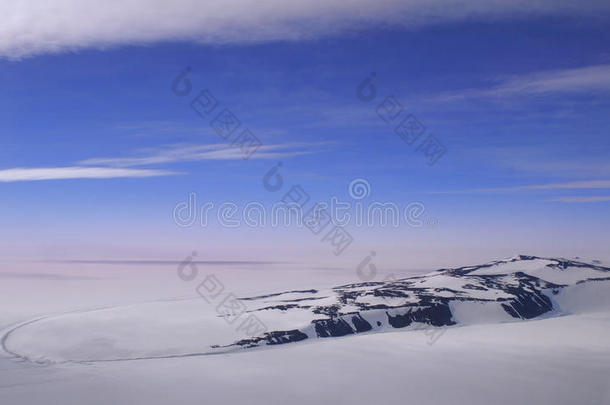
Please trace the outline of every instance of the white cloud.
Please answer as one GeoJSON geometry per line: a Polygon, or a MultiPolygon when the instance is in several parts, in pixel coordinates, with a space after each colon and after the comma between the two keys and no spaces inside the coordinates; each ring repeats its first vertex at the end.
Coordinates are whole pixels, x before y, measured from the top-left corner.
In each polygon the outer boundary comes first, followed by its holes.
{"type": "Polygon", "coordinates": [[[601,64],[570,69],[542,71],[505,79],[497,85],[490,88],[480,89],[468,89],[460,91],[446,93],[438,98],[442,101],[457,101],[468,98],[487,97],[499,97],[530,95],[549,93],[583,92],[583,91],[610,92],[610,64],[601,64]]]}
{"type": "MultiPolygon", "coordinates": [[[[134,157],[122,157],[92,158],[77,162],[76,166],[60,167],[14,168],[0,170],[0,182],[33,181],[40,180],[81,179],[124,178],[167,176],[181,174],[173,171],[150,169],[132,169],[128,167],[146,166],[186,161],[215,160],[243,160],[244,154],[240,148],[222,144],[211,144],[207,145],[172,145],[160,148],[151,148],[142,150],[144,156],[134,157]]],[[[277,145],[263,145],[249,158],[254,159],[277,159],[312,153],[314,147],[329,145],[328,141],[317,143],[294,143],[277,145]]]]}
{"type": "MultiPolygon", "coordinates": [[[[125,157],[93,158],[80,161],[78,164],[83,165],[100,165],[120,167],[128,167],[161,164],[184,161],[215,160],[243,160],[244,154],[239,147],[222,144],[205,144],[203,145],[171,145],[161,148],[143,150],[143,156],[135,157],[125,157]]],[[[290,157],[312,153],[310,147],[318,145],[326,145],[326,143],[304,144],[306,143],[292,143],[289,144],[261,145],[250,158],[252,159],[274,159],[290,157]]]]}
{"type": "Polygon", "coordinates": [[[569,203],[584,203],[597,202],[610,201],[610,196],[583,196],[581,197],[562,197],[550,200],[551,201],[569,203]]]}
{"type": "Polygon", "coordinates": [[[610,188],[610,180],[590,180],[588,181],[576,181],[560,183],[555,183],[536,185],[523,186],[514,188],[512,189],[516,190],[543,190],[566,189],[589,189],[606,188],[610,188]]]}
{"type": "Polygon", "coordinates": [[[149,177],[173,175],[179,173],[162,170],[136,169],[131,169],[100,167],[92,167],[71,166],[67,167],[24,168],[15,168],[0,170],[0,182],[34,181],[43,180],[78,179],[97,179],[141,177],[149,177]]]}
{"type": "Polygon", "coordinates": [[[557,183],[549,183],[545,184],[529,185],[510,187],[488,188],[483,188],[463,190],[429,192],[432,194],[448,194],[471,193],[486,193],[509,192],[513,192],[533,190],[549,190],[572,189],[610,189],[610,180],[589,180],[585,181],[576,181],[557,183]]]}
{"type": "MultiPolygon", "coordinates": [[[[505,145],[499,146],[483,146],[471,148],[473,159],[482,160],[489,164],[513,171],[530,172],[547,176],[559,176],[566,179],[574,178],[578,179],[610,177],[610,162],[604,154],[596,148],[590,148],[584,143],[578,151],[571,149],[567,152],[556,148],[551,145],[525,147],[524,145],[512,146],[505,145]]],[[[578,134],[572,136],[577,139],[578,134]]]]}
{"type": "Polygon", "coordinates": [[[576,91],[599,90],[610,90],[610,64],[604,64],[568,69],[540,72],[510,80],[492,91],[499,95],[519,93],[571,92],[576,91]]]}
{"type": "Polygon", "coordinates": [[[297,40],[325,36],[376,25],[409,27],[470,19],[485,21],[507,17],[538,15],[594,16],[609,10],[609,3],[604,0],[595,0],[584,3],[564,0],[290,0],[103,0],[4,0],[0,4],[0,56],[15,58],[41,53],[66,51],[92,47],[98,48],[126,44],[147,44],[160,41],[187,40],[209,43],[236,43],[278,40],[297,40]]]}

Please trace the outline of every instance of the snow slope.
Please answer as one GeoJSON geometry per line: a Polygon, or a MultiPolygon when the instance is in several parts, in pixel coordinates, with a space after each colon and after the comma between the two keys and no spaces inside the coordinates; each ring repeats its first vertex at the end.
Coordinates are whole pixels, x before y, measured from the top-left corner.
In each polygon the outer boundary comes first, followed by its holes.
{"type": "Polygon", "coordinates": [[[610,316],[606,313],[591,313],[538,320],[451,328],[433,345],[429,345],[427,336],[420,332],[363,334],[348,338],[325,339],[309,344],[284,345],[272,350],[249,350],[225,355],[89,364],[35,365],[0,359],[0,403],[10,405],[31,405],[50,402],[66,405],[107,405],[228,404],[271,405],[288,403],[295,405],[330,404],[439,405],[443,404],[494,405],[532,404],[549,405],[610,405],[610,316]]]}
{"type": "Polygon", "coordinates": [[[240,299],[244,306],[242,318],[254,313],[267,327],[267,332],[244,337],[230,313],[216,312],[200,298],[158,300],[142,303],[68,312],[25,321],[6,330],[2,342],[5,351],[16,357],[33,362],[92,362],[210,355],[235,350],[367,333],[384,332],[395,330],[422,330],[431,345],[442,337],[448,327],[482,324],[491,324],[610,309],[610,269],[596,264],[568,260],[520,256],[481,265],[439,270],[425,275],[378,282],[350,284],[327,289],[305,289],[274,292],[240,299]]]}
{"type": "Polygon", "coordinates": [[[148,404],[301,404],[322,403],[345,404],[440,404],[499,405],[521,403],[552,404],[610,404],[610,287],[607,268],[595,263],[521,256],[477,266],[441,270],[426,274],[381,282],[343,284],[331,289],[322,286],[342,284],[354,274],[337,275],[246,269],[214,272],[247,306],[248,314],[255,314],[270,327],[267,333],[300,330],[308,339],[285,345],[265,345],[271,335],[244,336],[209,304],[192,292],[193,286],[178,279],[173,268],[157,271],[133,270],[131,278],[123,278],[128,269],[100,271],[95,277],[43,277],[39,288],[32,290],[31,278],[4,277],[0,286],[0,333],[3,349],[0,353],[0,404],[31,405],[49,401],[64,404],[148,404]],[[347,319],[344,336],[319,337],[316,325],[347,319]],[[363,324],[348,318],[357,314],[374,328],[356,333],[363,324]],[[391,318],[402,319],[406,326],[390,324],[391,318]],[[453,326],[434,326],[449,319],[453,326]]]}

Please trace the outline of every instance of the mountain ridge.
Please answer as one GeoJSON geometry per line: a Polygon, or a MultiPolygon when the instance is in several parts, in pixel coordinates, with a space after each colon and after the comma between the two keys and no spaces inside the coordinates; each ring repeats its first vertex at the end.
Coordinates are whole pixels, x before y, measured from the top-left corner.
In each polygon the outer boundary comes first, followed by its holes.
{"type": "Polygon", "coordinates": [[[372,281],[342,285],[325,290],[296,290],[251,297],[240,298],[257,307],[247,312],[275,311],[279,316],[308,310],[312,318],[308,325],[289,330],[274,330],[259,336],[240,340],[228,345],[214,345],[214,349],[247,348],[298,342],[308,339],[336,337],[402,328],[423,329],[436,334],[432,328],[441,328],[469,323],[463,320],[464,306],[468,307],[473,314],[467,314],[466,318],[476,319],[479,312],[500,322],[535,319],[547,315],[559,315],[564,312],[554,297],[567,288],[589,282],[610,280],[610,268],[601,265],[599,261],[588,263],[576,259],[550,258],[528,255],[519,255],[478,265],[439,269],[423,275],[383,281],[372,281]]]}

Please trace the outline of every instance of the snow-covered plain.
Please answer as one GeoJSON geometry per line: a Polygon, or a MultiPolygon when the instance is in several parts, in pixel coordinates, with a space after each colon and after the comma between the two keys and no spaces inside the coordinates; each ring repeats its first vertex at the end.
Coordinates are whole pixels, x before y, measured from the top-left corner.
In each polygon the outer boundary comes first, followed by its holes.
{"type": "MultiPolygon", "coordinates": [[[[37,404],[47,402],[66,404],[166,404],[170,403],[325,404],[505,404],[526,403],[549,404],[610,404],[610,281],[574,284],[553,297],[561,312],[535,319],[514,321],[500,305],[464,301],[450,304],[456,326],[448,327],[432,345],[426,330],[396,329],[287,344],[221,353],[210,350],[210,344],[234,341],[244,337],[195,292],[196,283],[207,274],[215,274],[228,290],[242,297],[299,289],[322,289],[358,281],[353,270],[313,270],[275,265],[200,267],[197,281],[187,282],[177,277],[175,266],[45,265],[44,271],[21,271],[17,263],[11,271],[0,274],[0,336],[4,336],[0,356],[0,404],[37,404]]],[[[262,320],[275,330],[305,325],[311,320],[309,311],[297,310],[277,317],[272,310],[259,312],[262,320]]],[[[546,263],[529,263],[527,270],[556,283],[599,275],[586,268],[547,273],[546,263]]],[[[430,288],[442,287],[442,275],[427,279],[430,288]]],[[[498,270],[492,266],[475,272],[493,272],[498,270]]],[[[397,274],[404,278],[415,274],[397,274]]]]}

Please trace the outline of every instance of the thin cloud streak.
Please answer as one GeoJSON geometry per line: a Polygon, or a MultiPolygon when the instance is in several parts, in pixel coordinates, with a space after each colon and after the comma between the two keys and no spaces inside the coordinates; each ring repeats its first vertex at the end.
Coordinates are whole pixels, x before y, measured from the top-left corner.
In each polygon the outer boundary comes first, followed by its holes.
{"type": "Polygon", "coordinates": [[[70,166],[68,167],[52,167],[30,168],[15,168],[0,170],[0,182],[36,181],[47,180],[86,179],[134,178],[138,178],[164,176],[175,175],[180,173],[171,171],[146,169],[131,169],[100,167],[92,167],[70,166]]]}
{"type": "Polygon", "coordinates": [[[5,272],[0,272],[0,278],[17,279],[29,279],[52,280],[56,280],[60,281],[67,280],[99,280],[99,277],[83,276],[76,276],[55,274],[37,273],[27,273],[5,272]]]}
{"type": "MultiPolygon", "coordinates": [[[[149,154],[143,157],[123,158],[92,158],[77,162],[76,166],[58,167],[11,168],[0,170],[0,182],[36,181],[49,180],[78,179],[140,178],[175,175],[183,173],[168,170],[152,169],[145,168],[137,169],[131,167],[165,164],[188,161],[215,160],[243,160],[243,153],[239,147],[221,144],[213,144],[209,145],[173,145],[163,148],[143,150],[149,154]]],[[[274,159],[291,157],[313,153],[312,147],[332,144],[327,142],[317,143],[297,143],[277,145],[263,145],[250,157],[254,159],[274,159]]]]}
{"type": "MultiPolygon", "coordinates": [[[[104,165],[116,167],[126,167],[150,165],[171,163],[176,162],[210,160],[243,160],[243,153],[239,147],[222,144],[207,144],[205,145],[170,145],[166,147],[157,149],[149,149],[142,152],[147,152],[146,156],[138,157],[116,158],[112,157],[104,158],[93,158],[80,161],[78,164],[83,165],[104,165]]],[[[322,145],[330,145],[327,143],[318,143],[314,144],[298,143],[290,144],[263,145],[253,154],[251,155],[250,159],[274,159],[298,156],[313,153],[312,147],[322,145]]]]}
{"type": "Polygon", "coordinates": [[[535,72],[530,74],[506,79],[494,87],[482,89],[468,89],[460,91],[446,93],[438,97],[438,101],[456,101],[471,98],[498,98],[514,96],[533,95],[553,92],[557,93],[590,92],[610,92],[610,63],[569,69],[535,72]]]}
{"type": "Polygon", "coordinates": [[[610,201],[610,196],[585,196],[581,197],[562,197],[549,200],[554,202],[573,203],[590,203],[610,201]]]}
{"type": "Polygon", "coordinates": [[[461,190],[445,191],[432,191],[428,194],[453,194],[476,193],[490,193],[513,192],[536,190],[547,190],[570,189],[610,189],[610,180],[590,180],[588,181],[576,181],[560,183],[554,183],[522,186],[493,188],[482,188],[461,190]]]}
{"type": "Polygon", "coordinates": [[[610,177],[610,163],[604,154],[594,154],[586,150],[576,154],[572,151],[566,154],[555,148],[543,147],[525,147],[521,146],[483,147],[472,148],[476,154],[476,159],[484,160],[490,164],[515,171],[531,172],[548,176],[559,176],[566,179],[586,179],[604,177],[610,177]]]}
{"type": "MultiPolygon", "coordinates": [[[[177,265],[184,264],[184,261],[168,260],[128,260],[98,259],[94,260],[72,259],[65,260],[52,260],[42,261],[46,263],[85,264],[119,265],[169,265],[173,266],[177,265]]],[[[253,260],[248,261],[240,260],[242,261],[216,260],[191,260],[190,263],[201,265],[212,265],[219,266],[224,265],[228,266],[241,265],[259,265],[282,264],[287,264],[290,262],[272,261],[263,261],[253,260]]]]}
{"type": "Polygon", "coordinates": [[[591,180],[589,181],[576,181],[561,183],[556,183],[537,185],[525,186],[519,187],[516,189],[529,190],[540,190],[563,189],[587,189],[606,188],[610,188],[610,180],[591,180]]]}

